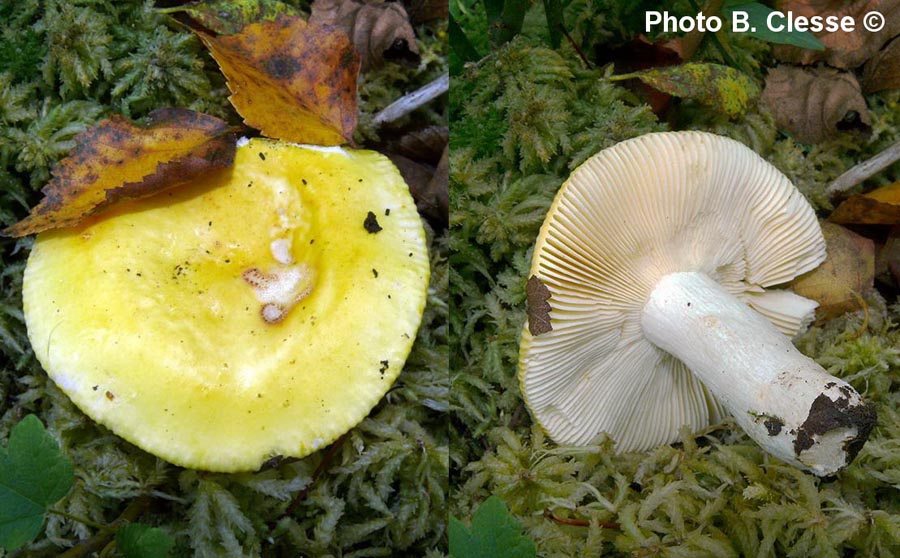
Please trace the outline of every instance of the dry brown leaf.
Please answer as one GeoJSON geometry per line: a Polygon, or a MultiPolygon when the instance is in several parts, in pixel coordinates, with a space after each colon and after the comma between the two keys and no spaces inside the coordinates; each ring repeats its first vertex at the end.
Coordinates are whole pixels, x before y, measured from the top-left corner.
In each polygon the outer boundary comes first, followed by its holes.
{"type": "Polygon", "coordinates": [[[865,93],[871,93],[889,89],[900,89],[900,36],[889,43],[865,64],[861,85],[865,93]]]}
{"type": "Polygon", "coordinates": [[[436,167],[416,161],[396,153],[385,153],[399,170],[408,186],[420,214],[428,219],[434,229],[441,230],[447,226],[449,219],[449,196],[448,192],[449,172],[449,147],[447,144],[436,167]]]}
{"type": "Polygon", "coordinates": [[[445,148],[433,175],[428,185],[426,199],[428,204],[424,210],[427,216],[430,216],[431,223],[437,223],[436,229],[441,230],[447,226],[449,222],[449,143],[445,148]]]}
{"type": "Polygon", "coordinates": [[[361,71],[365,72],[382,65],[386,59],[414,66],[419,63],[419,50],[409,18],[402,4],[398,2],[371,3],[359,0],[315,0],[312,6],[309,21],[325,25],[334,25],[344,30],[350,37],[362,61],[361,71]]]}
{"type": "Polygon", "coordinates": [[[876,277],[882,281],[896,286],[900,285],[900,224],[891,229],[883,245],[879,245],[876,255],[875,261],[876,277]]]}
{"type": "Polygon", "coordinates": [[[853,224],[876,224],[891,225],[900,224],[900,181],[862,195],[853,195],[839,205],[829,217],[829,221],[836,223],[853,224]]]}
{"type": "Polygon", "coordinates": [[[357,122],[357,92],[356,82],[360,61],[344,32],[337,28],[304,21],[296,17],[281,16],[274,21],[265,21],[246,26],[238,34],[215,37],[198,32],[227,78],[227,85],[232,93],[230,100],[247,125],[258,129],[266,136],[293,142],[320,145],[339,145],[350,141],[357,122]]]}
{"type": "Polygon", "coordinates": [[[804,68],[785,65],[780,65],[769,71],[761,98],[774,116],[777,126],[786,131],[803,143],[817,143],[836,136],[840,132],[854,129],[868,131],[870,122],[868,111],[857,80],[852,73],[825,68],[804,68]]]}
{"type": "Polygon", "coordinates": [[[827,47],[822,52],[785,45],[775,45],[774,52],[777,59],[787,62],[807,64],[823,61],[834,67],[845,69],[855,68],[863,64],[889,40],[900,33],[900,0],[858,0],[850,3],[830,0],[782,0],[776,3],[776,9],[787,15],[789,10],[796,16],[812,17],[817,15],[823,17],[834,16],[841,17],[849,15],[855,20],[854,31],[819,32],[814,35],[827,47]],[[863,17],[871,11],[878,11],[885,19],[884,27],[876,32],[869,32],[863,24],[863,17]]]}
{"type": "Polygon", "coordinates": [[[860,309],[860,297],[874,287],[874,242],[838,225],[822,221],[822,229],[827,245],[827,256],[825,261],[817,268],[795,279],[791,284],[791,289],[797,294],[816,301],[820,304],[816,311],[816,323],[821,323],[849,311],[860,309]]]}
{"type": "Polygon", "coordinates": [[[33,208],[29,216],[2,231],[4,235],[23,236],[55,228],[74,226],[89,216],[97,214],[120,200],[141,198],[189,181],[204,173],[232,165],[236,139],[228,131],[228,124],[214,117],[184,109],[161,109],[151,113],[147,126],[137,126],[117,115],[76,136],[76,147],[53,170],[53,178],[43,189],[44,199],[33,208]]]}
{"type": "Polygon", "coordinates": [[[412,24],[416,24],[439,19],[446,19],[449,14],[449,4],[448,0],[406,0],[404,4],[410,20],[412,24]]]}
{"type": "MultiPolygon", "coordinates": [[[[685,39],[681,38],[652,42],[645,36],[641,34],[622,45],[614,48],[602,50],[600,64],[612,62],[615,66],[617,72],[628,73],[656,68],[667,67],[678,64],[692,55],[695,44],[686,47],[685,39]],[[685,52],[686,48],[691,52],[685,52]]],[[[639,80],[630,80],[625,82],[625,86],[633,91],[649,104],[654,113],[662,114],[670,107],[672,96],[668,93],[657,89],[639,80]]]]}
{"type": "Polygon", "coordinates": [[[433,125],[407,133],[400,138],[395,148],[398,153],[406,157],[433,165],[437,164],[449,140],[449,127],[433,125]]]}

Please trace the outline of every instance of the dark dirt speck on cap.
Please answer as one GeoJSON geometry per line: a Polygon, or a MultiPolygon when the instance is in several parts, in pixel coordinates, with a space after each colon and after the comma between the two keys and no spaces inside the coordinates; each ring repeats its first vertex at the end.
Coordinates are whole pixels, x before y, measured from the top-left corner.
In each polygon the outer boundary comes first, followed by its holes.
{"type": "Polygon", "coordinates": [[[369,210],[363,224],[366,231],[372,234],[380,232],[382,229],[378,222],[375,214],[369,210]]]}

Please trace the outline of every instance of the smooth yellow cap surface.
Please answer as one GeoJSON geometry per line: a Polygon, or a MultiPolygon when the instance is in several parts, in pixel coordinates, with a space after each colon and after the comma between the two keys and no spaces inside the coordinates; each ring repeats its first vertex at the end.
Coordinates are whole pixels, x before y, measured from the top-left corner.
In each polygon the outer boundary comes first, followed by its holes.
{"type": "Polygon", "coordinates": [[[23,295],[28,332],[35,354],[49,375],[84,412],[134,444],[177,465],[216,471],[253,470],[275,455],[303,456],[328,444],[362,420],[387,391],[399,373],[414,341],[426,300],[429,266],[424,230],[406,184],[390,161],[375,152],[311,147],[253,139],[238,147],[233,168],[154,197],[124,204],[76,228],[39,234],[26,268],[23,295]]]}

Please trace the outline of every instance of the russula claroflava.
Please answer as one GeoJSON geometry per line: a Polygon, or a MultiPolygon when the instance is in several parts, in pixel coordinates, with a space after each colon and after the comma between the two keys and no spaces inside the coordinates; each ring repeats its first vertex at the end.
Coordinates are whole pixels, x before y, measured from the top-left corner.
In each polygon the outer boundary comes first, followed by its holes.
{"type": "Polygon", "coordinates": [[[36,356],[55,383],[90,417],[142,448],[178,465],[214,471],[254,470],[272,456],[303,456],[327,445],[362,420],[387,391],[403,367],[416,335],[425,303],[430,269],[424,231],[414,202],[397,170],[386,158],[373,152],[303,146],[258,139],[240,141],[232,168],[151,198],[125,203],[74,228],[39,234],[26,267],[23,292],[27,328],[36,356]]]}
{"type": "Polygon", "coordinates": [[[864,443],[875,422],[874,411],[849,384],[830,375],[794,348],[789,337],[807,325],[817,304],[785,290],[769,289],[817,266],[825,258],[825,243],[812,208],[786,177],[744,145],[727,138],[700,132],[654,133],[623,142],[593,156],[575,170],[558,193],[537,239],[528,285],[529,323],[523,331],[520,353],[520,382],[527,405],[538,423],[560,444],[588,445],[607,432],[615,442],[617,451],[643,450],[675,441],[683,424],[697,431],[730,413],[747,434],[772,455],[821,476],[832,474],[850,462],[864,443]]]}

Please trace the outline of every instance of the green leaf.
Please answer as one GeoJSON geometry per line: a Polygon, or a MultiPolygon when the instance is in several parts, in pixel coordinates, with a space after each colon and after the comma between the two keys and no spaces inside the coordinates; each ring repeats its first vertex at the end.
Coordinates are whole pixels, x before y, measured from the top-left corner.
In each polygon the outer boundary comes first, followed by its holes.
{"type": "Polygon", "coordinates": [[[119,529],[116,534],[116,545],[124,558],[166,558],[174,545],[174,540],[163,530],[138,523],[131,523],[119,529]]]}
{"type": "Polygon", "coordinates": [[[67,494],[74,481],[73,466],[60,451],[54,439],[47,433],[39,419],[33,415],[28,415],[12,429],[7,448],[0,448],[0,546],[8,550],[15,550],[33,539],[40,531],[48,508],[67,494]]]}
{"type": "Polygon", "coordinates": [[[522,534],[522,526],[509,512],[503,501],[495,495],[483,502],[472,518],[471,529],[451,515],[449,533],[451,558],[534,558],[536,554],[535,543],[522,534]]]}
{"type": "Polygon", "coordinates": [[[701,103],[714,108],[732,117],[739,116],[760,93],[759,88],[753,80],[745,74],[728,66],[706,63],[690,63],[655,69],[610,77],[611,82],[635,78],[660,91],[677,97],[693,99],[701,103]]]}
{"type": "Polygon", "coordinates": [[[768,15],[776,10],[757,2],[747,2],[743,0],[726,2],[722,12],[730,18],[733,18],[733,12],[740,11],[747,13],[747,23],[750,27],[746,34],[768,42],[789,45],[814,50],[821,51],[826,48],[817,37],[808,31],[774,31],[769,28],[767,21],[768,15]]]}
{"type": "Polygon", "coordinates": [[[560,46],[562,35],[562,30],[565,29],[563,7],[561,0],[543,0],[544,7],[546,16],[550,42],[551,46],[555,49],[560,46]]]}

